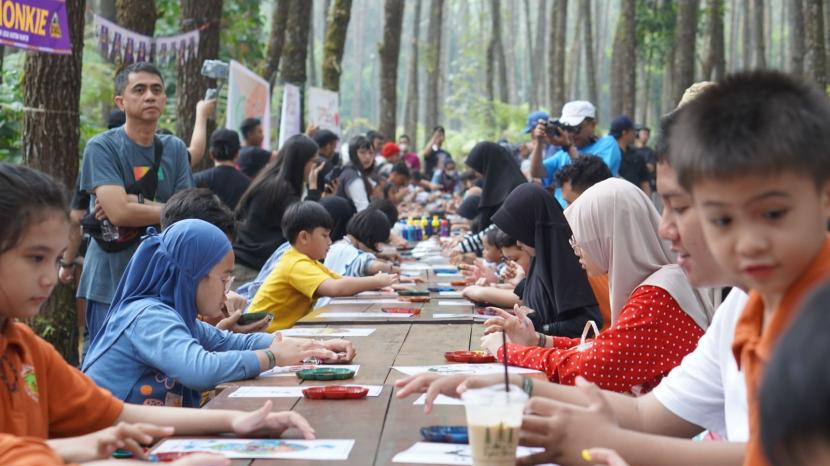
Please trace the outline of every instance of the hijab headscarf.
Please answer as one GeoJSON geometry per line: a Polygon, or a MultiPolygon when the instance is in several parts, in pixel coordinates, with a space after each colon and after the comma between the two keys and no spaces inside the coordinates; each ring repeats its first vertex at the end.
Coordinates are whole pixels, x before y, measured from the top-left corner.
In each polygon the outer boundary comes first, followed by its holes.
{"type": "Polygon", "coordinates": [[[319,202],[329,213],[334,221],[334,225],[330,233],[331,241],[335,242],[343,238],[346,233],[346,225],[355,213],[353,208],[349,201],[339,196],[329,196],[321,199],[319,202]]]}
{"type": "Polygon", "coordinates": [[[159,235],[151,228],[131,259],[120,281],[111,305],[107,313],[103,327],[93,339],[81,369],[85,371],[106,352],[137,318],[149,307],[161,303],[171,308],[171,312],[177,312],[194,337],[197,317],[196,296],[199,283],[218,262],[232,249],[226,235],[218,228],[202,220],[189,219],[176,222],[159,235]]]}
{"type": "Polygon", "coordinates": [[[500,207],[511,192],[518,186],[527,182],[510,153],[499,144],[485,141],[477,144],[471,151],[465,162],[468,166],[481,174],[483,181],[482,193],[479,206],[482,217],[482,229],[491,224],[491,215],[500,207]]]}
{"type": "Polygon", "coordinates": [[[553,332],[563,335],[578,336],[588,320],[601,320],[596,299],[588,281],[587,276],[569,243],[572,233],[560,206],[544,188],[535,184],[525,183],[514,190],[492,218],[497,227],[513,238],[535,249],[535,253],[526,282],[523,295],[523,304],[537,311],[529,316],[538,330],[545,332],[543,326],[566,331],[553,332]]]}
{"type": "Polygon", "coordinates": [[[616,178],[611,178],[592,186],[565,210],[565,215],[571,226],[577,246],[597,265],[603,267],[608,274],[609,281],[612,324],[616,322],[619,314],[633,291],[641,285],[657,286],[667,291],[684,311],[704,330],[708,328],[713,314],[713,305],[701,291],[692,287],[681,268],[675,264],[675,257],[666,243],[658,237],[660,217],[650,200],[639,188],[627,181],[616,178]]]}

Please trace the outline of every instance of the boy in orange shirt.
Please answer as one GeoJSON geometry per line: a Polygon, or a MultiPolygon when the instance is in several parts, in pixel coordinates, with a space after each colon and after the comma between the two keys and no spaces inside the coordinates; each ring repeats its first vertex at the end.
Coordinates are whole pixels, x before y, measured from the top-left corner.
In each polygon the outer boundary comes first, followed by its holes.
{"type": "MultiPolygon", "coordinates": [[[[42,440],[65,463],[81,463],[107,459],[116,448],[125,448],[139,457],[145,457],[140,444],[149,444],[158,438],[173,435],[199,435],[232,432],[238,435],[279,434],[291,427],[297,427],[306,438],[313,438],[314,432],[305,419],[293,412],[271,412],[272,402],[268,402],[259,410],[249,413],[239,411],[186,409],[125,404],[94,384],[89,378],[63,360],[54,348],[17,320],[33,318],[51,293],[57,281],[57,265],[68,244],[69,228],[66,202],[61,188],[49,177],[26,167],[0,163],[0,220],[0,278],[0,453],[3,464],[45,464],[42,440]]],[[[226,459],[212,456],[178,461],[176,465],[229,465],[226,459]]],[[[118,466],[128,466],[131,462],[122,462],[118,466]]]]}
{"type": "Polygon", "coordinates": [[[670,145],[676,153],[672,160],[682,185],[691,192],[702,219],[703,232],[718,263],[752,289],[748,301],[736,326],[733,348],[736,360],[746,379],[749,414],[750,437],[744,464],[754,466],[768,464],[760,447],[758,390],[769,357],[783,331],[789,326],[806,294],[830,276],[830,242],[827,235],[827,223],[830,212],[830,101],[822,90],[779,72],[762,71],[734,75],[707,91],[683,109],[670,137],[670,145]]]}

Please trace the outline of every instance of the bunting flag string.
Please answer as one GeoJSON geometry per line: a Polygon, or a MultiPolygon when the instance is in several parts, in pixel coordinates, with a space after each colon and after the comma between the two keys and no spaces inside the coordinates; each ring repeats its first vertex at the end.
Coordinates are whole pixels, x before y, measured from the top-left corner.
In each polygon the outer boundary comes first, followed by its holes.
{"type": "Polygon", "coordinates": [[[201,28],[172,36],[154,38],[131,31],[94,13],[94,27],[100,52],[106,60],[119,65],[128,65],[135,62],[153,62],[160,65],[175,64],[182,65],[191,59],[195,58],[198,52],[201,28]]]}

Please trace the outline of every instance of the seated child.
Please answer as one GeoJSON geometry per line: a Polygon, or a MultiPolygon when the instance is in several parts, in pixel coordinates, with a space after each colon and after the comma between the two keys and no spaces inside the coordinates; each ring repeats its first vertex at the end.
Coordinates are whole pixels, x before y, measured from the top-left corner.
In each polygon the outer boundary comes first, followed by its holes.
{"type": "MultiPolygon", "coordinates": [[[[152,235],[143,240],[119,283],[114,300],[105,318],[105,325],[93,340],[81,369],[101,386],[112,391],[115,396],[130,403],[173,406],[199,407],[201,391],[208,390],[223,382],[251,378],[277,365],[296,364],[304,360],[295,344],[301,340],[287,340],[265,333],[242,335],[221,331],[197,319],[197,314],[210,319],[220,315],[230,281],[234,257],[230,241],[219,229],[201,220],[182,220],[170,226],[160,235],[152,235]]],[[[338,359],[336,354],[325,349],[326,359],[338,359]]],[[[337,346],[348,346],[341,339],[337,346]]]]}
{"type": "Polygon", "coordinates": [[[392,262],[380,260],[372,253],[379,251],[389,238],[390,232],[389,224],[385,215],[379,210],[370,207],[351,218],[346,228],[347,233],[345,237],[333,244],[326,255],[324,265],[337,274],[350,277],[359,277],[373,275],[379,272],[397,273],[396,268],[392,262]]]}
{"type": "MultiPolygon", "coordinates": [[[[508,272],[508,263],[504,261],[497,239],[500,235],[506,235],[497,227],[493,226],[486,231],[484,236],[482,257],[485,261],[483,265],[476,266],[477,273],[484,275],[476,281],[476,285],[467,287],[462,290],[462,297],[472,301],[482,303],[488,303],[494,306],[504,308],[512,308],[516,305],[521,304],[521,296],[514,293],[515,286],[509,285],[505,288],[496,286],[501,280],[500,275],[508,272]],[[486,268],[489,273],[480,271],[480,268],[486,268]],[[495,279],[497,282],[489,282],[488,279],[495,279]]],[[[513,264],[511,273],[515,273],[515,264],[513,264]]]]}
{"type": "Polygon", "coordinates": [[[830,340],[827,336],[827,330],[830,326],[830,287],[826,284],[805,303],[791,327],[783,335],[769,361],[760,391],[760,409],[761,441],[767,460],[774,466],[830,465],[830,380],[826,358],[830,351],[830,340]]]}
{"type": "Polygon", "coordinates": [[[397,283],[397,275],[381,273],[368,277],[342,277],[319,262],[324,260],[331,244],[329,233],[332,223],[331,217],[325,209],[316,202],[305,201],[294,204],[287,209],[282,222],[283,231],[291,246],[284,254],[257,293],[248,311],[267,311],[274,316],[268,331],[272,331],[292,327],[295,322],[310,312],[317,298],[324,297],[352,296],[362,291],[375,290],[397,283]]]}
{"type": "MultiPolygon", "coordinates": [[[[36,316],[57,282],[56,264],[68,243],[69,233],[68,210],[62,188],[49,177],[27,167],[0,163],[0,218],[16,220],[0,225],[0,306],[0,381],[0,465],[41,465],[103,461],[95,464],[130,466],[147,463],[125,460],[114,461],[109,457],[115,449],[124,446],[140,458],[145,458],[140,445],[168,435],[206,435],[230,432],[241,437],[259,434],[280,434],[288,428],[296,426],[307,440],[313,438],[313,430],[301,416],[293,412],[271,412],[271,402],[252,412],[174,408],[125,404],[64,360],[54,347],[39,337],[23,322],[36,316]]],[[[123,373],[120,366],[107,375],[116,380],[123,373]]],[[[174,464],[208,465],[183,460],[174,464]]],[[[220,460],[212,464],[227,464],[220,460]]]]}

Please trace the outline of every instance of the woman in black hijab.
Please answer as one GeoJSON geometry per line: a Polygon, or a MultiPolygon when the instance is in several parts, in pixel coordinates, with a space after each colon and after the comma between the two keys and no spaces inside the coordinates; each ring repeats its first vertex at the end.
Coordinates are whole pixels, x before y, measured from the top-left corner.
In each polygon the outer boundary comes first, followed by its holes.
{"type": "Polygon", "coordinates": [[[479,227],[482,231],[491,224],[491,217],[499,208],[514,188],[527,182],[510,153],[499,144],[485,141],[477,144],[472,150],[466,160],[466,164],[481,175],[484,182],[479,207],[479,227]]]}
{"type": "Polygon", "coordinates": [[[319,203],[327,210],[334,220],[334,225],[330,233],[331,242],[336,242],[344,237],[346,233],[346,225],[355,213],[355,212],[348,200],[337,196],[329,196],[321,199],[319,203]]]}
{"type": "Polygon", "coordinates": [[[602,319],[597,302],[584,271],[569,242],[572,233],[561,208],[551,195],[541,186],[527,183],[516,188],[507,198],[501,207],[492,217],[494,224],[517,241],[532,257],[522,296],[523,305],[536,311],[529,316],[537,331],[548,335],[572,337],[579,337],[587,321],[594,320],[598,327],[602,327],[602,319]]]}

